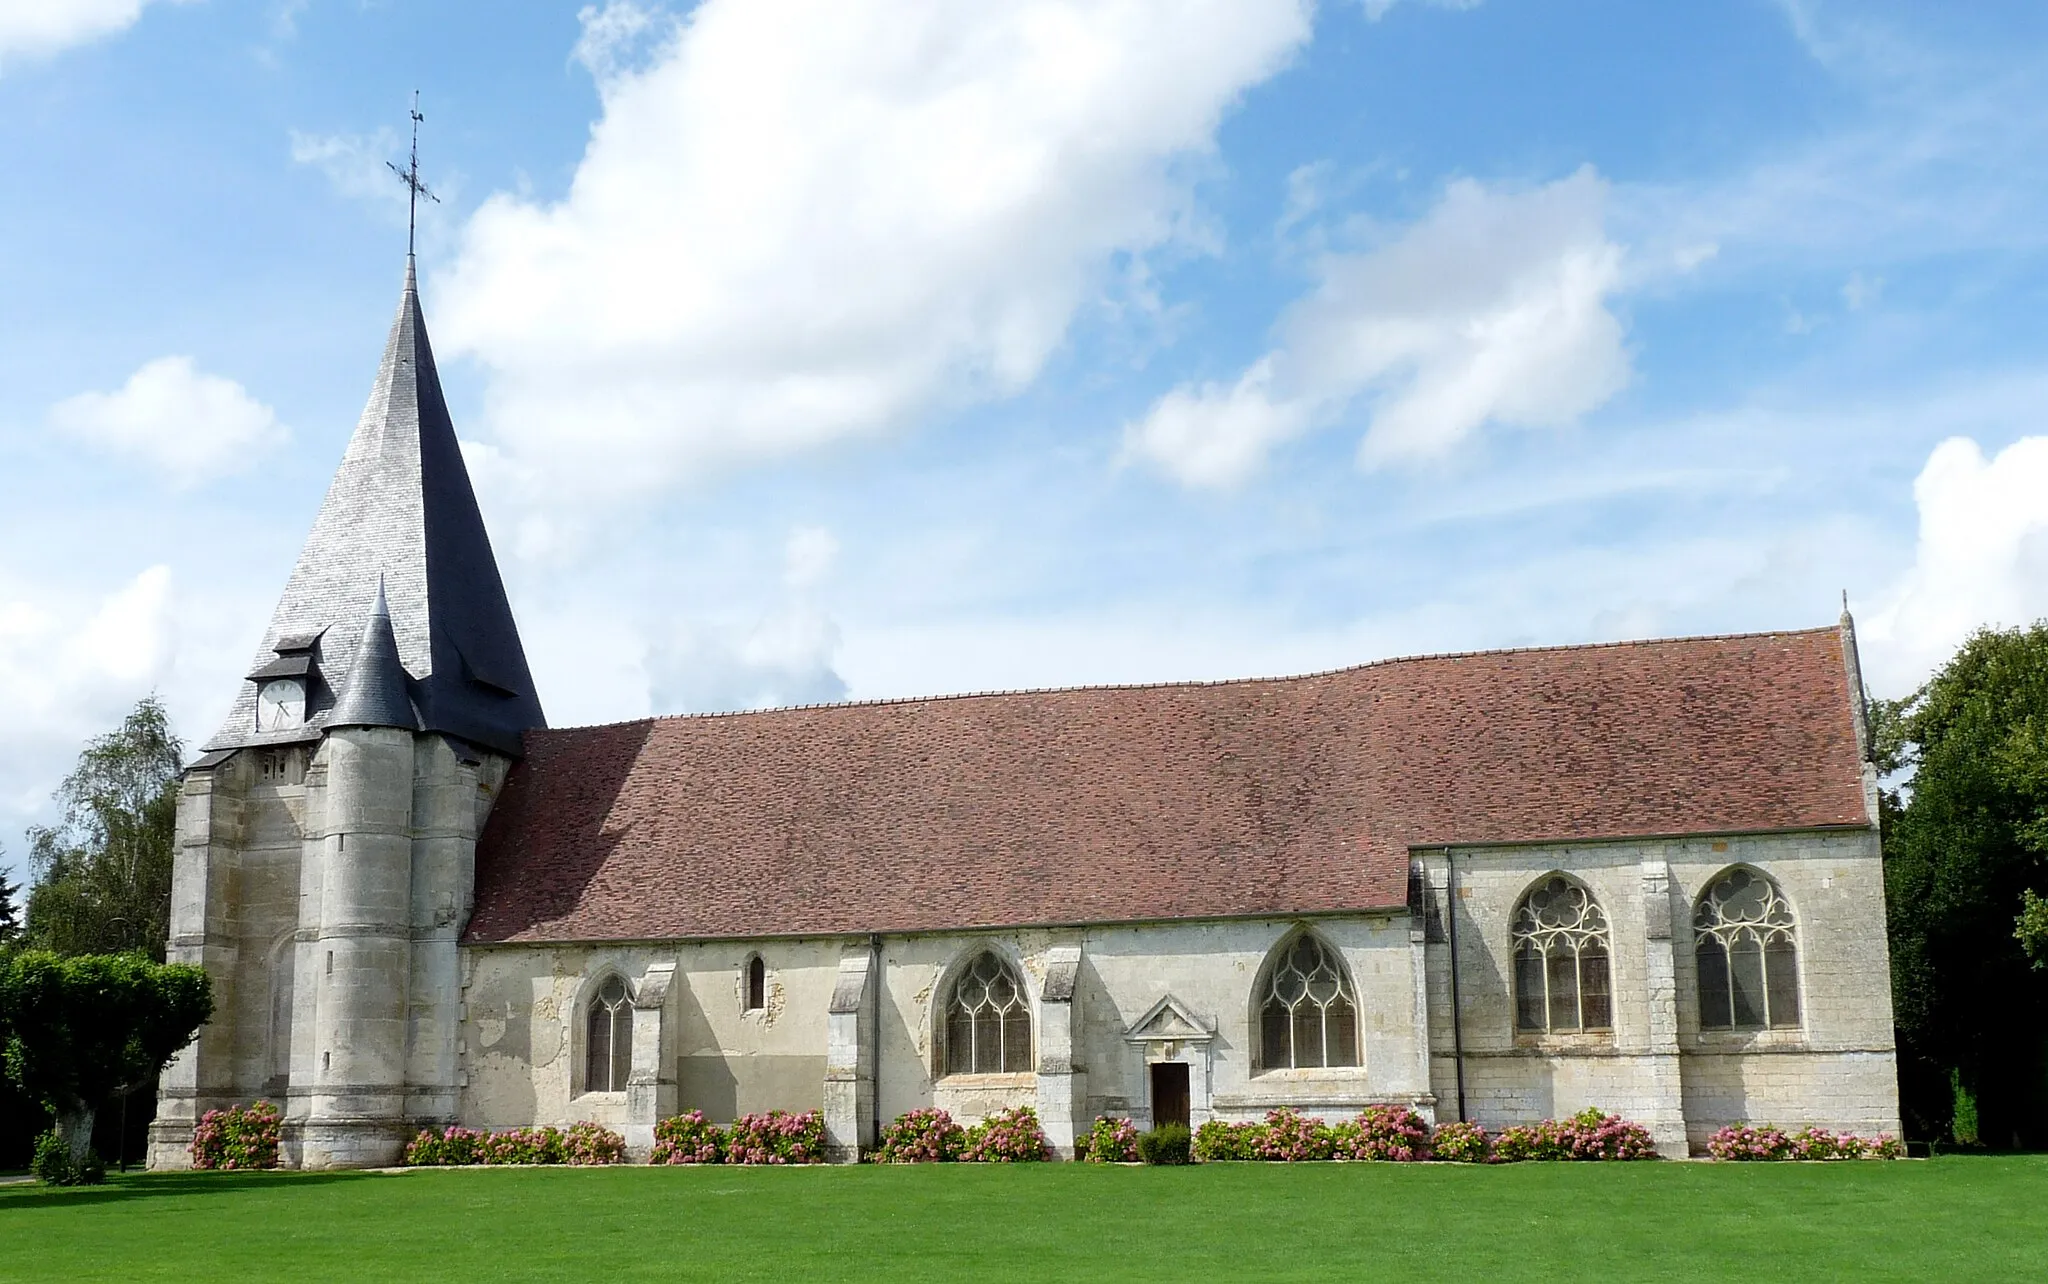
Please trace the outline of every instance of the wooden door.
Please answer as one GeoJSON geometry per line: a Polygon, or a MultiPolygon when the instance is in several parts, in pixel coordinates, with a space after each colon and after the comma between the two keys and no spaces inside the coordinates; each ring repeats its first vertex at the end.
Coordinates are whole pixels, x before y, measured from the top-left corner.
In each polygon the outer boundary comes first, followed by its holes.
{"type": "Polygon", "coordinates": [[[1152,1114],[1154,1127],[1172,1123],[1187,1127],[1191,1122],[1189,1066],[1183,1063],[1153,1063],[1151,1067],[1152,1114]]]}

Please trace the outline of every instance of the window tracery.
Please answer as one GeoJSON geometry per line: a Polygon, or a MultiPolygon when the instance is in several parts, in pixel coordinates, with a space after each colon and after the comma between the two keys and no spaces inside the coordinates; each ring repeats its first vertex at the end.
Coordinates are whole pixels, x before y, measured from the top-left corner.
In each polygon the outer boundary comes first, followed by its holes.
{"type": "Polygon", "coordinates": [[[970,962],[955,982],[946,1007],[945,1030],[945,1074],[1027,1072],[1033,1068],[1031,1052],[1031,1022],[1028,1000],[1014,968],[994,953],[985,951],[970,962]]]}
{"type": "Polygon", "coordinates": [[[620,976],[613,974],[606,979],[591,1000],[588,1011],[585,1086],[585,1092],[620,1092],[626,1090],[631,1066],[633,1010],[625,983],[620,976]]]}
{"type": "Polygon", "coordinates": [[[1694,914],[1700,1029],[1705,1030],[1754,1030],[1796,1027],[1800,1024],[1796,919],[1777,884],[1761,871],[1739,865],[1716,877],[1699,897],[1694,914]]]}
{"type": "Polygon", "coordinates": [[[1317,938],[1305,931],[1283,945],[1270,966],[1261,994],[1261,1065],[1264,1070],[1358,1066],[1357,1005],[1349,982],[1333,952],[1317,938]]]}
{"type": "Polygon", "coordinates": [[[1609,931],[1606,916],[1587,888],[1563,874],[1551,874],[1529,890],[1517,907],[1513,921],[1516,1030],[1525,1033],[1554,1033],[1612,1029],[1612,1016],[1609,931]]]}

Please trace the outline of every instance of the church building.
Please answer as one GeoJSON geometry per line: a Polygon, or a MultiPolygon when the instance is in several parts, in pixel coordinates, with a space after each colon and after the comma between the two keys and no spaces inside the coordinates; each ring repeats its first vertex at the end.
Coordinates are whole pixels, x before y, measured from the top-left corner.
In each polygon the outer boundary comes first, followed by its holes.
{"type": "Polygon", "coordinates": [[[401,300],[369,402],[228,716],[182,782],[169,958],[204,965],[215,984],[215,1016],[163,1075],[151,1164],[184,1167],[194,1120],[211,1108],[268,1099],[284,1112],[287,1163],[312,1169],[390,1165],[418,1129],[602,1122],[644,1157],[659,1119],[695,1108],[719,1122],[762,1109],[822,1110],[833,1157],[851,1161],[899,1113],[938,1105],[963,1121],[1030,1104],[1063,1155],[1098,1114],[1155,1122],[1254,1119],[1282,1105],[1334,1120],[1382,1102],[1498,1128],[1598,1106],[1645,1123],[1666,1155],[1683,1156],[1732,1121],[1898,1133],[1899,1117],[1874,776],[1851,620],[1803,631],[1403,658],[1307,676],[942,696],[549,728],[441,391],[409,258],[401,300]]]}

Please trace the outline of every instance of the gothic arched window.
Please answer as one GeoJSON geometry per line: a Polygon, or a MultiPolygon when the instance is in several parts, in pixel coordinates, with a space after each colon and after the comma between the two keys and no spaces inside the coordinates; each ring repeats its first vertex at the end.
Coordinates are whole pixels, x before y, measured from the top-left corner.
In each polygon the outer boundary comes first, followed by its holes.
{"type": "Polygon", "coordinates": [[[1356,1003],[1351,986],[1334,952],[1313,935],[1304,932],[1283,943],[1271,961],[1260,994],[1261,1030],[1261,1067],[1266,1070],[1325,1067],[1346,1067],[1359,1065],[1356,1003]]]}
{"type": "Polygon", "coordinates": [[[1716,877],[1701,894],[1694,911],[1700,1028],[1704,1030],[1760,1030],[1770,1028],[1796,1028],[1800,1023],[1796,922],[1790,906],[1773,880],[1753,867],[1736,866],[1716,877]]]}
{"type": "Polygon", "coordinates": [[[1586,887],[1563,874],[1552,874],[1539,881],[1522,899],[1513,918],[1514,970],[1517,1031],[1535,1033],[1610,1029],[1612,1024],[1609,932],[1606,917],[1586,887]]]}
{"type": "Polygon", "coordinates": [[[631,1067],[633,1010],[623,978],[615,974],[604,981],[590,1003],[587,1020],[587,1052],[585,1086],[586,1092],[618,1092],[626,1089],[631,1067]]]}
{"type": "Polygon", "coordinates": [[[766,972],[764,960],[757,954],[749,959],[745,969],[745,990],[744,1011],[760,1011],[766,1008],[766,972]]]}
{"type": "Polygon", "coordinates": [[[1033,1068],[1031,1049],[1031,1021],[1027,997],[1014,969],[993,952],[983,952],[972,960],[956,979],[945,1008],[945,1074],[1027,1072],[1033,1068]]]}

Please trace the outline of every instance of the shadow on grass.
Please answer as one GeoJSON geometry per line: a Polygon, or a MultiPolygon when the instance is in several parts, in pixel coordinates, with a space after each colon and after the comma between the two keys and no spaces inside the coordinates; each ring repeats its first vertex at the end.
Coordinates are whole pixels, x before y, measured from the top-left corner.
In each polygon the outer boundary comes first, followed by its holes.
{"type": "Polygon", "coordinates": [[[109,1174],[107,1184],[95,1186],[54,1187],[42,1185],[0,1187],[0,1210],[32,1207],[75,1206],[126,1201],[133,1199],[219,1194],[257,1189],[274,1189],[285,1186],[299,1187],[357,1182],[376,1175],[362,1172],[309,1173],[273,1171],[269,1172],[186,1172],[122,1175],[109,1174]]]}

